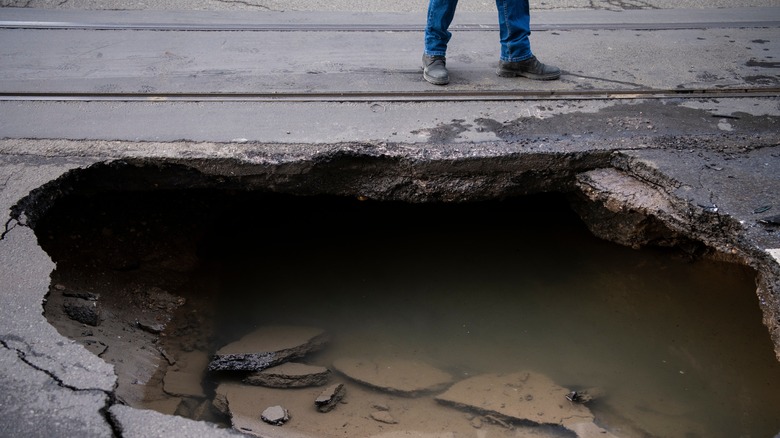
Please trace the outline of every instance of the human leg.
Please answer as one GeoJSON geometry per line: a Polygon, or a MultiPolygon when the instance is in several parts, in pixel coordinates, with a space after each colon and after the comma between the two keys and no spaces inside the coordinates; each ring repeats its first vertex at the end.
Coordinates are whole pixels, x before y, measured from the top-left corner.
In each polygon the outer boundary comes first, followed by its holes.
{"type": "Polygon", "coordinates": [[[447,45],[452,35],[448,30],[453,19],[458,0],[430,0],[429,4],[426,28],[425,31],[425,48],[422,60],[423,66],[423,76],[426,81],[436,85],[444,85],[449,83],[449,74],[446,68],[446,53],[447,45]]]}
{"type": "Polygon", "coordinates": [[[538,80],[547,80],[558,79],[561,73],[559,68],[541,63],[532,53],[530,43],[530,10],[528,0],[496,0],[500,31],[501,53],[497,75],[504,77],[512,77],[521,76],[538,80]]]}
{"type": "Polygon", "coordinates": [[[428,9],[427,22],[425,32],[425,54],[431,56],[445,56],[448,42],[452,36],[448,29],[453,19],[458,0],[430,0],[428,9]]]}
{"type": "Polygon", "coordinates": [[[517,62],[529,59],[532,55],[529,37],[531,33],[530,28],[530,10],[528,0],[496,0],[500,32],[501,54],[500,59],[504,61],[517,62]]]}

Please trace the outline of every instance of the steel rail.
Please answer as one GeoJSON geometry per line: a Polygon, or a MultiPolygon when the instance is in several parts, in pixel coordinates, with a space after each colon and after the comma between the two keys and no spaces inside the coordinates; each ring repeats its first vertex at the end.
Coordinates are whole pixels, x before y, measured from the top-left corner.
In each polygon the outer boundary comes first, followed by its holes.
{"type": "MultiPolygon", "coordinates": [[[[353,23],[341,24],[309,23],[167,23],[110,23],[63,21],[30,21],[0,20],[0,29],[80,30],[126,30],[149,31],[239,31],[262,32],[424,32],[424,24],[389,24],[375,23],[357,24],[353,23]]],[[[679,22],[653,23],[621,23],[617,22],[587,23],[532,24],[531,31],[582,30],[665,30],[743,28],[780,28],[780,20],[762,20],[760,21],[679,22]]],[[[449,29],[459,31],[498,31],[498,26],[494,24],[457,24],[449,29]]]]}
{"type": "Polygon", "coordinates": [[[593,90],[475,90],[416,91],[364,92],[357,91],[331,92],[277,92],[255,93],[192,92],[146,93],[32,92],[22,93],[0,92],[0,101],[28,101],[105,102],[331,102],[335,103],[362,102],[439,102],[462,101],[512,101],[535,100],[620,100],[643,99],[700,98],[780,98],[780,87],[767,88],[707,89],[641,89],[627,90],[615,89],[593,90]]]}

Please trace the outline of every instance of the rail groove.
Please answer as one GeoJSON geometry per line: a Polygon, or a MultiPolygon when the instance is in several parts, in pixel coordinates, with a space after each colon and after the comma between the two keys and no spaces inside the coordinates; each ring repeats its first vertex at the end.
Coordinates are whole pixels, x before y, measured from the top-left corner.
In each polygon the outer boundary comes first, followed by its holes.
{"type": "Polygon", "coordinates": [[[651,89],[629,90],[614,89],[596,90],[522,90],[475,90],[416,91],[364,92],[357,91],[331,92],[288,92],[232,93],[198,92],[150,93],[87,93],[41,92],[20,93],[0,92],[0,101],[62,101],[85,102],[99,101],[116,102],[436,102],[459,101],[501,101],[524,100],[605,100],[638,99],[703,98],[750,98],[765,97],[774,98],[780,96],[780,88],[701,89],[651,89]]]}

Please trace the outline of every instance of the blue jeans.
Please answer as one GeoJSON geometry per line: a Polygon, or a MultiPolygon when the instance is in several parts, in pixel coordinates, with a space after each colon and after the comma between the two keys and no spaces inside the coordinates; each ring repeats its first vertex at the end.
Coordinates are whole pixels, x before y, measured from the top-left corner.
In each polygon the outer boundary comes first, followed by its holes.
{"type": "MultiPolygon", "coordinates": [[[[501,50],[500,59],[504,61],[516,62],[525,60],[533,56],[531,51],[529,38],[530,34],[530,16],[528,0],[496,0],[500,30],[500,36],[501,50]]],[[[458,0],[430,0],[425,33],[425,54],[432,56],[445,56],[448,43],[452,35],[448,30],[453,19],[458,0]]]]}

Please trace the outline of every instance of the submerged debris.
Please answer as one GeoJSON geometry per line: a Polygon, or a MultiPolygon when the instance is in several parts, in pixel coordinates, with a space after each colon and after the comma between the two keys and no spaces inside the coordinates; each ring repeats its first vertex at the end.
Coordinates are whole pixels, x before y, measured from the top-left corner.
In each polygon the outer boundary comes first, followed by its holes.
{"type": "Polygon", "coordinates": [[[387,424],[396,424],[399,422],[387,411],[375,411],[370,414],[370,417],[376,421],[387,424]]]}
{"type": "Polygon", "coordinates": [[[296,358],[301,357],[310,352],[320,349],[326,342],[325,332],[321,329],[309,327],[279,326],[263,327],[224,347],[217,351],[208,367],[209,371],[222,371],[226,370],[239,371],[260,371],[296,358]]]}
{"type": "Polygon", "coordinates": [[[277,405],[266,408],[261,415],[261,419],[267,423],[274,425],[281,425],[285,423],[290,420],[290,415],[287,409],[286,409],[281,406],[277,405]]]}
{"type": "Polygon", "coordinates": [[[333,366],[338,371],[351,379],[383,391],[402,395],[411,396],[443,389],[452,383],[451,375],[432,366],[418,361],[395,359],[365,359],[344,358],[334,361],[333,366]]]}
{"type": "Polygon", "coordinates": [[[253,373],[246,377],[243,381],[248,384],[276,388],[297,388],[313,386],[321,386],[326,384],[331,373],[327,368],[319,366],[288,362],[259,372],[253,373]]]}
{"type": "Polygon", "coordinates": [[[566,403],[564,399],[571,395],[571,391],[556,384],[547,376],[529,371],[523,371],[510,374],[486,374],[469,378],[457,383],[444,393],[437,396],[436,400],[444,404],[481,413],[489,420],[510,428],[513,422],[530,422],[542,425],[554,425],[563,427],[576,433],[581,438],[594,436],[611,437],[611,433],[595,425],[593,415],[587,407],[578,403],[566,403]]]}
{"type": "Polygon", "coordinates": [[[579,403],[583,404],[591,402],[593,398],[588,392],[584,391],[572,391],[566,394],[565,398],[571,402],[575,403],[579,403]]]}
{"type": "Polygon", "coordinates": [[[331,386],[326,389],[316,398],[315,403],[318,411],[325,413],[334,409],[343,398],[346,392],[345,385],[340,383],[331,386]]]}

